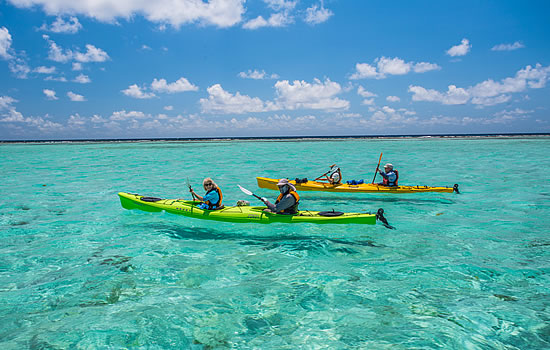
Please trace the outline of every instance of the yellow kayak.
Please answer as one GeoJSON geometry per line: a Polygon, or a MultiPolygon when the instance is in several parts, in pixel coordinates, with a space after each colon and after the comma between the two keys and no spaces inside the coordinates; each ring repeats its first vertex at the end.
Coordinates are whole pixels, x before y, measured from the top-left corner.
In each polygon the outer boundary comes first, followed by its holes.
{"type": "MultiPolygon", "coordinates": [[[[298,191],[314,191],[337,192],[360,193],[390,193],[399,194],[412,193],[435,192],[447,193],[458,192],[458,183],[451,187],[412,186],[397,186],[391,187],[368,183],[354,185],[346,184],[338,184],[332,185],[326,182],[310,181],[297,183],[293,180],[288,181],[293,184],[298,191]]],[[[263,177],[257,177],[257,182],[259,187],[274,190],[278,190],[277,184],[279,180],[263,177]]]]}

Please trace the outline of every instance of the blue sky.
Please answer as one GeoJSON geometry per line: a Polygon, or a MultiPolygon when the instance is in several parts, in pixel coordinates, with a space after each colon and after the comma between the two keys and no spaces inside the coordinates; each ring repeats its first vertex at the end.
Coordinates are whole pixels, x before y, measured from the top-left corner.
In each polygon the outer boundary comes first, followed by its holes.
{"type": "Polygon", "coordinates": [[[469,133],[550,132],[550,20],[550,1],[467,1],[233,0],[167,0],[145,1],[115,0],[0,0],[0,140],[42,139],[274,136],[312,136],[469,133]]]}

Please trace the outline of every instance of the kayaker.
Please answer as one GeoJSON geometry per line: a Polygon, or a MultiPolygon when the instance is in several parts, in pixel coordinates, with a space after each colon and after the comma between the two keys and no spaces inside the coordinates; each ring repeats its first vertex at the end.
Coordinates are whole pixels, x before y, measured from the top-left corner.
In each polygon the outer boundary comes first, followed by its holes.
{"type": "MultiPolygon", "coordinates": [[[[326,174],[325,172],[324,178],[331,184],[340,184],[342,179],[342,176],[340,168],[335,164],[331,164],[330,169],[326,174]]],[[[321,180],[323,177],[322,175],[321,180]]]]}
{"type": "Polygon", "coordinates": [[[300,197],[296,191],[296,188],[286,179],[280,179],[277,184],[279,189],[280,193],[275,202],[275,204],[270,203],[266,198],[262,197],[261,199],[268,208],[264,209],[264,211],[280,214],[296,214],[298,211],[298,206],[300,197]]]}
{"type": "Polygon", "coordinates": [[[208,177],[203,180],[203,186],[206,192],[207,193],[203,196],[198,195],[191,187],[189,189],[193,196],[202,202],[197,207],[201,209],[206,209],[211,210],[220,209],[222,206],[222,202],[223,196],[221,190],[211,178],[208,177]]]}
{"type": "Polygon", "coordinates": [[[379,169],[379,173],[383,178],[383,182],[377,184],[390,187],[397,186],[398,180],[398,171],[393,169],[393,165],[391,163],[387,163],[384,167],[384,171],[380,170],[379,169]]]}

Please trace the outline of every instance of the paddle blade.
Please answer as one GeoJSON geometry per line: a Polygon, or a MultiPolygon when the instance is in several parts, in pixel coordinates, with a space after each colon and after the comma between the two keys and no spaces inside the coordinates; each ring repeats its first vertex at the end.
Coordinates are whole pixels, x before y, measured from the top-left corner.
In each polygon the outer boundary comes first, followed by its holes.
{"type": "Polygon", "coordinates": [[[246,189],[239,185],[237,185],[243,193],[247,194],[248,195],[252,195],[254,194],[250,191],[246,189]]]}

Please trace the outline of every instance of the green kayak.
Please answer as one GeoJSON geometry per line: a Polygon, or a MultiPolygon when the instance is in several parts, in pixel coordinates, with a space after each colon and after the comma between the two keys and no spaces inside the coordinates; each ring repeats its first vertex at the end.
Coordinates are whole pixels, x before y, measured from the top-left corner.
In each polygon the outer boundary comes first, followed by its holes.
{"type": "Polygon", "coordinates": [[[227,206],[221,209],[215,210],[203,210],[196,206],[201,202],[175,199],[164,199],[144,196],[137,194],[133,194],[122,192],[118,193],[123,208],[128,209],[137,209],[149,212],[160,212],[164,211],[175,214],[201,219],[245,223],[303,223],[332,224],[375,224],[377,218],[387,223],[383,217],[383,210],[380,208],[377,214],[364,213],[344,213],[331,211],[327,212],[323,212],[303,210],[296,214],[290,215],[276,214],[262,211],[266,207],[238,206],[227,206]]]}

